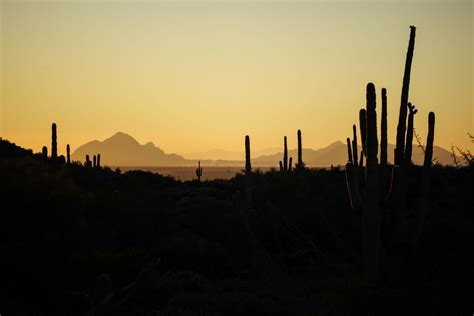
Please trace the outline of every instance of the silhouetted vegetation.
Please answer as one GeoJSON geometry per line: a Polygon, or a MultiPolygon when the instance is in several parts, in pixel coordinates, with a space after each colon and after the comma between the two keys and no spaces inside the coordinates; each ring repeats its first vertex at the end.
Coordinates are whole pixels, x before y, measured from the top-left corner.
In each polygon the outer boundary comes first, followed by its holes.
{"type": "Polygon", "coordinates": [[[249,135],[245,136],[245,169],[229,180],[201,181],[202,169],[199,161],[196,171],[197,181],[181,181],[154,173],[139,171],[122,172],[101,166],[99,153],[83,162],[71,161],[69,144],[66,157],[57,155],[56,124],[52,129],[52,156],[48,157],[47,148],[37,154],[0,139],[0,195],[1,207],[0,229],[2,256],[1,314],[70,315],[338,315],[368,314],[376,315],[472,313],[474,292],[473,255],[474,246],[472,201],[474,166],[471,152],[458,149],[467,162],[456,167],[443,167],[433,163],[435,115],[429,112],[423,167],[410,164],[411,141],[415,133],[413,115],[417,112],[408,102],[408,89],[416,28],[411,27],[397,133],[397,165],[387,164],[387,114],[386,89],[382,89],[382,105],[380,161],[376,111],[376,88],[372,82],[366,86],[366,108],[359,111],[359,127],[362,151],[359,151],[356,124],[352,126],[353,139],[347,138],[348,164],[327,169],[306,169],[302,156],[301,131],[298,130],[298,160],[293,173],[284,137],[284,155],[280,170],[274,168],[264,173],[252,167],[249,135]]]}

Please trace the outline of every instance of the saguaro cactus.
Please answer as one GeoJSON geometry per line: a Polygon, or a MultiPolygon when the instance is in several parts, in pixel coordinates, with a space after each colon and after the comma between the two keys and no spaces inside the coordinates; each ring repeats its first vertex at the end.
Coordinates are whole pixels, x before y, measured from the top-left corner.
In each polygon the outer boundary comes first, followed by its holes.
{"type": "Polygon", "coordinates": [[[291,156],[288,160],[287,138],[288,137],[284,136],[284,152],[283,161],[280,161],[280,171],[285,173],[292,170],[291,169],[292,158],[291,156]]]}
{"type": "Polygon", "coordinates": [[[91,167],[91,163],[90,158],[88,154],[86,154],[86,159],[85,166],[87,167],[91,167]]]}
{"type": "Polygon", "coordinates": [[[42,149],[42,157],[43,159],[47,159],[48,157],[48,151],[47,146],[43,146],[42,149]]]}
{"type": "Polygon", "coordinates": [[[399,119],[397,129],[396,143],[395,154],[395,164],[400,165],[404,164],[405,152],[404,154],[406,126],[407,112],[407,107],[409,95],[409,89],[411,69],[412,62],[415,42],[416,26],[410,26],[410,36],[408,48],[406,57],[406,61],[401,94],[401,102],[400,106],[399,119]]]}
{"type": "Polygon", "coordinates": [[[381,121],[381,137],[380,146],[381,150],[380,155],[380,163],[382,166],[386,166],[388,158],[387,157],[387,143],[388,145],[387,136],[387,100],[386,89],[384,88],[383,87],[381,91],[382,97],[381,121]]]}
{"type": "Polygon", "coordinates": [[[298,149],[298,159],[297,166],[296,164],[297,169],[300,169],[304,167],[304,164],[302,158],[302,139],[301,130],[299,130],[297,131],[298,149]]]}
{"type": "Polygon", "coordinates": [[[433,148],[434,136],[435,120],[435,116],[434,112],[430,112],[429,114],[428,121],[428,133],[426,146],[425,150],[424,165],[423,165],[425,169],[426,169],[430,168],[432,164],[433,148]]]}
{"type": "Polygon", "coordinates": [[[198,166],[195,171],[197,177],[198,182],[200,182],[200,179],[202,175],[202,167],[200,165],[200,161],[198,161],[198,166]]]}
{"type": "Polygon", "coordinates": [[[100,167],[101,165],[101,155],[99,154],[97,154],[97,167],[100,167]]]}
{"type": "Polygon", "coordinates": [[[96,155],[93,155],[93,167],[95,168],[97,165],[96,155]]]}
{"type": "Polygon", "coordinates": [[[366,156],[366,138],[367,134],[366,129],[367,125],[366,120],[366,109],[361,109],[359,112],[359,125],[361,136],[362,150],[365,156],[366,156]]]}
{"type": "Polygon", "coordinates": [[[245,167],[246,189],[246,198],[247,208],[250,209],[252,208],[252,190],[251,169],[251,165],[250,144],[250,139],[248,135],[246,135],[245,140],[245,153],[246,163],[245,167]]]}
{"type": "Polygon", "coordinates": [[[348,161],[352,163],[353,162],[352,151],[351,142],[349,136],[346,140],[347,144],[348,157],[348,161]]]}
{"type": "MultiPolygon", "coordinates": [[[[376,116],[376,98],[375,87],[372,83],[368,83],[366,91],[366,96],[367,102],[365,119],[366,117],[366,157],[365,192],[359,192],[359,185],[357,179],[357,171],[353,163],[349,161],[346,165],[346,179],[352,208],[357,209],[362,208],[363,219],[362,238],[363,259],[364,273],[369,280],[377,280],[379,276],[380,252],[381,239],[380,232],[381,218],[379,206],[380,193],[379,190],[379,170],[377,154],[378,152],[378,146],[376,116]]],[[[350,145],[348,139],[348,153],[350,153],[350,145]]]]}
{"type": "Polygon", "coordinates": [[[66,150],[67,155],[66,158],[67,156],[66,160],[67,164],[70,164],[71,163],[70,156],[70,145],[68,144],[67,143],[66,150]]]}
{"type": "Polygon", "coordinates": [[[425,220],[429,210],[430,172],[431,167],[432,163],[433,147],[434,138],[435,118],[435,114],[432,112],[430,112],[428,118],[428,133],[425,151],[424,163],[422,173],[421,185],[420,192],[421,190],[420,207],[420,211],[418,216],[418,220],[417,229],[413,239],[412,247],[415,252],[418,247],[421,236],[423,231],[425,220]]]}
{"type": "Polygon", "coordinates": [[[409,165],[412,163],[412,150],[413,136],[414,120],[414,116],[417,112],[417,109],[415,109],[415,106],[410,103],[408,103],[409,114],[408,115],[408,123],[406,137],[405,162],[409,165]]]}
{"type": "Polygon", "coordinates": [[[363,239],[364,263],[366,276],[370,279],[378,279],[379,274],[380,246],[380,225],[381,219],[379,205],[379,171],[377,154],[378,152],[378,147],[376,113],[376,96],[375,87],[371,82],[367,86],[366,98],[367,100],[367,141],[366,184],[366,205],[363,212],[363,239]]]}
{"type": "Polygon", "coordinates": [[[54,161],[55,160],[57,159],[57,127],[55,123],[53,123],[52,126],[52,144],[51,157],[54,161]]]}
{"type": "Polygon", "coordinates": [[[355,123],[353,126],[353,138],[352,142],[353,160],[354,166],[357,167],[358,165],[358,150],[357,135],[357,131],[355,123]]]}

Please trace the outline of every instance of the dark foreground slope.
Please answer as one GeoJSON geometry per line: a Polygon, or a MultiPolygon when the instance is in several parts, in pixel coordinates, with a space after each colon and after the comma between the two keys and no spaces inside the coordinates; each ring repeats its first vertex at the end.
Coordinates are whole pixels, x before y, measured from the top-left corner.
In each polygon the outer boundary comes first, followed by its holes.
{"type": "MultiPolygon", "coordinates": [[[[161,315],[275,315],[406,314],[462,312],[472,313],[474,292],[473,259],[473,169],[432,168],[431,209],[419,252],[412,253],[402,237],[395,247],[383,249],[383,279],[377,284],[366,283],[360,276],[360,246],[361,216],[350,210],[343,170],[310,170],[284,175],[277,172],[257,173],[253,175],[254,210],[246,212],[236,191],[244,192],[244,180],[241,174],[228,181],[181,182],[155,174],[143,172],[116,173],[109,169],[60,164],[43,159],[6,142],[0,141],[0,190],[1,212],[0,225],[2,257],[1,280],[2,314],[43,314],[108,315],[126,314],[161,315]]],[[[409,188],[413,205],[418,193],[415,179],[409,188]]],[[[414,168],[412,177],[417,180],[419,170],[414,168]]]]}

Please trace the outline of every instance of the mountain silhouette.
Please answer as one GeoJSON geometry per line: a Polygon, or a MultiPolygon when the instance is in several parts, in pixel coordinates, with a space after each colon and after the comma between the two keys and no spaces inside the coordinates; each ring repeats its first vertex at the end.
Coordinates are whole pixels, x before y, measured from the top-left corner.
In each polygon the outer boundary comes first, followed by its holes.
{"type": "MultiPolygon", "coordinates": [[[[339,140],[325,147],[317,150],[311,149],[303,149],[303,159],[307,166],[312,167],[327,167],[333,165],[344,165],[347,161],[347,145],[339,140]]],[[[451,152],[439,146],[433,146],[433,158],[435,163],[437,162],[443,165],[452,165],[453,161],[451,152]]],[[[255,166],[278,166],[279,162],[283,156],[283,152],[280,152],[273,155],[260,156],[252,160],[252,164],[255,166]]],[[[414,164],[421,165],[423,164],[424,154],[422,149],[418,146],[414,144],[412,158],[414,164]]],[[[392,144],[388,144],[387,149],[389,162],[393,163],[394,150],[395,146],[392,144]]],[[[293,149],[288,151],[288,156],[296,160],[297,154],[297,149],[293,149]]],[[[363,149],[359,146],[359,152],[363,149]]]]}
{"type": "Polygon", "coordinates": [[[175,154],[166,154],[163,150],[155,146],[151,141],[142,146],[131,136],[123,132],[119,132],[111,137],[103,141],[94,140],[83,145],[76,149],[72,155],[72,160],[79,161],[84,161],[87,153],[91,157],[96,154],[101,154],[102,164],[112,166],[175,166],[190,165],[193,161],[185,160],[182,156],[175,154]]]}
{"type": "MultiPolygon", "coordinates": [[[[141,145],[132,136],[119,132],[111,137],[103,141],[94,140],[79,147],[72,155],[72,159],[78,161],[84,161],[86,153],[92,158],[93,155],[100,153],[103,165],[118,166],[151,167],[158,166],[193,166],[197,164],[197,160],[193,159],[187,159],[180,155],[176,154],[168,154],[151,142],[141,145]]],[[[347,145],[339,140],[327,146],[318,150],[307,148],[303,148],[303,159],[308,167],[328,167],[332,165],[344,165],[347,161],[347,145]]],[[[278,167],[279,162],[283,156],[283,151],[268,155],[259,155],[257,150],[252,159],[252,165],[255,167],[278,167]]],[[[212,159],[212,156],[207,156],[200,162],[204,166],[220,166],[239,167],[244,166],[243,152],[241,155],[242,159],[229,160],[221,159],[212,159]]],[[[443,165],[453,165],[452,155],[448,150],[434,145],[434,151],[433,156],[435,161],[443,165]]],[[[423,162],[423,150],[418,146],[413,146],[413,163],[421,165],[423,162]]],[[[388,143],[388,156],[389,162],[393,162],[394,145],[388,143]]],[[[297,156],[297,149],[290,149],[287,154],[295,160],[297,156]]],[[[360,145],[358,150],[361,151],[360,145]]]]}

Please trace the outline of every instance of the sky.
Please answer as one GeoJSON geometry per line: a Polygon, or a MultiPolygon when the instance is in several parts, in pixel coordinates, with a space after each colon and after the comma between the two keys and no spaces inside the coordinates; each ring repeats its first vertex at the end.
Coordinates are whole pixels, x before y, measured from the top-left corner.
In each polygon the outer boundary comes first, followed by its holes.
{"type": "Polygon", "coordinates": [[[473,1],[391,1],[233,1],[229,0],[199,1],[112,1],[77,0],[47,1],[0,0],[0,136],[35,151],[51,144],[51,122],[57,123],[59,154],[64,153],[68,142],[72,150],[91,140],[103,140],[120,131],[130,134],[141,143],[151,141],[168,153],[186,154],[216,149],[243,151],[245,135],[250,135],[252,151],[283,146],[283,136],[287,135],[290,149],[296,147],[296,130],[303,131],[303,147],[317,149],[352,135],[352,124],[358,124],[358,110],[365,106],[365,86],[372,81],[377,89],[379,125],[380,121],[380,88],[388,88],[388,137],[390,144],[395,142],[402,82],[410,25],[417,26],[409,99],[418,109],[415,119],[415,129],[422,139],[426,140],[428,112],[436,112],[435,144],[449,149],[453,144],[465,149],[473,149],[466,133],[474,134],[473,69],[473,1]]]}

